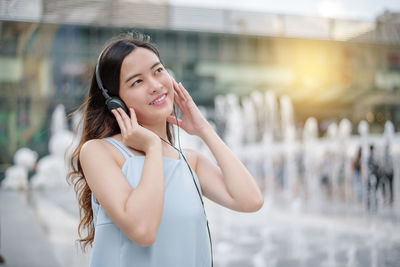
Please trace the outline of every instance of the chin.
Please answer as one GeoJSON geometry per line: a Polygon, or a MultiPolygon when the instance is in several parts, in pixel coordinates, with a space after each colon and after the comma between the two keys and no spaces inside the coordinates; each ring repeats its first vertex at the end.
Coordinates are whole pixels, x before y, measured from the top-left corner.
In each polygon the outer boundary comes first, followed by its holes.
{"type": "Polygon", "coordinates": [[[173,109],[173,105],[172,102],[167,101],[169,102],[165,104],[167,105],[162,108],[152,112],[153,115],[160,117],[165,117],[165,119],[170,115],[174,115],[173,109]]]}

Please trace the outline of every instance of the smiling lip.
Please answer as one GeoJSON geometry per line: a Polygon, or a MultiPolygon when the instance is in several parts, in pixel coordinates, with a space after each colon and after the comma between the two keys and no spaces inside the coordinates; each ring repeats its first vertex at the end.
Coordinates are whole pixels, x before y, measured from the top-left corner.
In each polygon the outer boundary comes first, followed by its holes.
{"type": "Polygon", "coordinates": [[[156,106],[164,104],[164,103],[167,98],[167,93],[164,93],[160,95],[153,99],[154,100],[150,102],[150,105],[156,106]],[[165,96],[166,97],[162,100],[158,102],[157,103],[156,101],[163,97],[165,96]],[[156,103],[154,103],[155,101],[156,103]]]}

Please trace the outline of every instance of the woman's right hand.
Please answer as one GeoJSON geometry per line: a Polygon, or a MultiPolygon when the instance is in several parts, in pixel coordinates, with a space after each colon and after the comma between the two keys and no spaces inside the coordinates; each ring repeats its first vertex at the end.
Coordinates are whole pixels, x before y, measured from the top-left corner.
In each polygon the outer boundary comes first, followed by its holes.
{"type": "Polygon", "coordinates": [[[122,142],[126,145],[134,149],[147,153],[148,150],[155,145],[161,144],[160,138],[153,132],[143,127],[138,123],[135,112],[132,108],[129,108],[131,117],[129,117],[122,108],[119,108],[111,110],[115,117],[121,130],[122,142]]]}

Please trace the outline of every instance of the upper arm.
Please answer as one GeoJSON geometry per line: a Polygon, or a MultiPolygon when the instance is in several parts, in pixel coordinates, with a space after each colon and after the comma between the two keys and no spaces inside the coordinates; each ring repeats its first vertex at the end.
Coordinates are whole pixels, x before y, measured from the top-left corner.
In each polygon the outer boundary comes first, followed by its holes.
{"type": "Polygon", "coordinates": [[[83,145],[80,152],[80,161],[87,182],[91,190],[94,194],[96,198],[113,222],[124,232],[130,232],[128,219],[124,211],[124,207],[129,195],[133,189],[123,174],[121,169],[102,140],[90,140],[83,145]]]}
{"type": "Polygon", "coordinates": [[[224,180],[223,174],[219,166],[218,166],[207,157],[200,153],[193,150],[189,150],[195,157],[195,171],[199,179],[201,185],[202,191],[204,196],[213,201],[225,207],[233,210],[240,211],[240,209],[228,191],[225,185],[224,180]]]}

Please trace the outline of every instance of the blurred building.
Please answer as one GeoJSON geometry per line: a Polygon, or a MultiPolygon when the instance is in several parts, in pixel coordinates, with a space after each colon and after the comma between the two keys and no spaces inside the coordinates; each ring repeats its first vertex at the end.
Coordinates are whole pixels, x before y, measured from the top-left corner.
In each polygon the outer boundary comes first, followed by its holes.
{"type": "Polygon", "coordinates": [[[198,8],[172,5],[166,0],[141,1],[137,0],[90,0],[86,1],[36,0],[0,0],[0,146],[4,152],[0,157],[0,163],[10,162],[10,157],[19,146],[27,145],[45,154],[47,144],[49,115],[56,104],[65,103],[68,113],[77,108],[86,94],[96,59],[106,41],[111,37],[123,31],[136,30],[149,34],[160,50],[164,63],[189,90],[198,104],[212,107],[214,95],[232,92],[244,96],[255,90],[263,91],[274,90],[277,95],[289,95],[293,101],[297,121],[302,124],[310,115],[322,122],[347,117],[356,123],[364,118],[371,123],[373,131],[379,131],[386,119],[392,119],[397,126],[400,121],[400,13],[386,12],[373,21],[333,19],[221,9],[198,8]]]}

